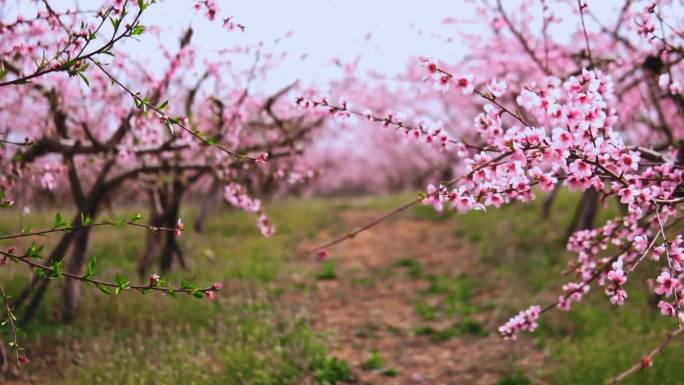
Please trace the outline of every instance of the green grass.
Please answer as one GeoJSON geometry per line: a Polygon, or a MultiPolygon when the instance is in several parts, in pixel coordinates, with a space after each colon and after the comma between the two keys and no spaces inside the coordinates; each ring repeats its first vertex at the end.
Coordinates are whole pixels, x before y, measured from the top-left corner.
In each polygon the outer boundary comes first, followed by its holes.
{"type": "Polygon", "coordinates": [[[403,268],[407,268],[408,275],[410,278],[415,280],[421,278],[423,274],[422,266],[419,261],[413,258],[404,258],[397,260],[394,264],[395,267],[403,268]]]}
{"type": "Polygon", "coordinates": [[[518,372],[509,373],[498,380],[494,385],[533,385],[533,382],[523,373],[518,371],[518,372]]]}
{"type": "MultiPolygon", "coordinates": [[[[39,365],[45,355],[67,368],[60,379],[51,378],[52,383],[75,384],[290,384],[309,378],[320,384],[334,384],[351,379],[350,369],[345,362],[329,355],[324,339],[309,328],[307,319],[298,310],[281,306],[277,298],[286,290],[300,290],[296,287],[284,286],[279,277],[288,274],[287,262],[295,256],[291,252],[300,241],[317,233],[320,228],[335,223],[337,209],[328,201],[290,201],[268,210],[279,232],[272,238],[264,239],[255,227],[255,218],[248,214],[223,208],[210,217],[202,235],[187,231],[180,240],[190,267],[187,271],[176,269],[167,277],[173,280],[190,279],[204,286],[218,280],[225,286],[215,302],[183,296],[176,298],[150,293],[143,295],[133,292],[107,296],[92,288],[81,287],[82,297],[79,316],[73,325],[65,325],[60,322],[60,282],[52,282],[50,291],[35,320],[20,329],[20,341],[30,349],[26,352],[37,362],[26,369],[37,375],[55,375],[50,369],[39,365]]],[[[138,281],[134,270],[146,235],[136,227],[94,229],[89,254],[98,258],[97,277],[111,280],[116,272],[124,274],[134,282],[138,281]]],[[[8,266],[0,272],[0,278],[10,292],[15,293],[28,281],[27,271],[19,266],[8,266]]],[[[25,224],[38,229],[51,227],[53,213],[46,216],[38,212],[21,219],[25,224]]],[[[12,212],[0,220],[0,231],[12,233],[19,231],[19,219],[12,212]]],[[[182,217],[187,224],[193,223],[194,207],[184,210],[182,217]]],[[[44,240],[48,251],[58,237],[54,236],[44,240]]],[[[114,216],[131,216],[135,211],[123,209],[114,216]]],[[[7,341],[9,330],[2,328],[2,340],[7,341]]],[[[15,243],[21,248],[29,244],[24,241],[15,243]]]]}
{"type": "Polygon", "coordinates": [[[440,329],[430,326],[421,326],[414,328],[413,332],[419,336],[429,336],[432,342],[438,343],[450,340],[454,338],[469,336],[480,337],[485,337],[489,334],[482,324],[471,319],[466,318],[448,327],[440,329]]]}
{"type": "Polygon", "coordinates": [[[383,368],[384,362],[378,350],[372,350],[368,355],[367,360],[362,364],[363,369],[371,371],[383,368]]]}
{"type": "Polygon", "coordinates": [[[316,279],[321,280],[334,280],[337,278],[336,265],[334,261],[328,260],[321,263],[319,271],[316,275],[316,279]]]}

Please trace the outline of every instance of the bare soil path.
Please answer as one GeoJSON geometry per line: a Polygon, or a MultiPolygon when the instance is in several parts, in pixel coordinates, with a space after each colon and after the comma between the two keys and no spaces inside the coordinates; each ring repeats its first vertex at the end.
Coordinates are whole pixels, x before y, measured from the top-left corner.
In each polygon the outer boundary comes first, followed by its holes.
{"type": "MultiPolygon", "coordinates": [[[[527,373],[539,373],[545,358],[529,341],[524,340],[513,343],[502,341],[495,331],[500,317],[491,300],[497,293],[485,288],[487,273],[473,257],[473,252],[453,235],[453,223],[436,223],[403,217],[377,227],[331,249],[331,261],[335,263],[335,279],[318,279],[310,294],[289,300],[306,302],[305,307],[310,309],[313,328],[328,334],[332,353],[350,362],[357,381],[362,384],[472,384],[492,385],[507,373],[521,368],[527,373]],[[470,282],[465,294],[462,285],[451,286],[450,279],[454,282],[470,282]]],[[[374,218],[378,213],[351,209],[341,213],[345,228],[353,228],[374,218]]],[[[297,261],[297,270],[302,272],[300,279],[311,279],[311,274],[321,270],[321,263],[311,259],[297,261]]],[[[315,240],[302,246],[302,250],[335,235],[323,230],[315,240]]]]}

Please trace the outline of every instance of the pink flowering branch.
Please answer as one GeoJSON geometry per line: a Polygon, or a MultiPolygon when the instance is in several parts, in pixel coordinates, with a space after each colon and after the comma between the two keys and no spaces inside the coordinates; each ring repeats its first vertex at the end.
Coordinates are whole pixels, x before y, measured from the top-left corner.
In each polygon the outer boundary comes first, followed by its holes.
{"type": "MultiPolygon", "coordinates": [[[[327,99],[313,100],[300,97],[296,99],[296,104],[305,108],[314,107],[328,108],[332,114],[353,115],[364,117],[368,120],[388,126],[407,129],[406,133],[417,132],[424,134],[431,134],[422,127],[410,125],[398,120],[391,114],[385,117],[375,115],[370,112],[364,113],[348,108],[347,104],[333,105],[327,99]]],[[[351,232],[308,250],[307,253],[314,253],[354,237],[360,233],[373,227],[417,204],[423,202],[425,198],[429,198],[440,195],[442,190],[437,190],[424,197],[418,198],[394,209],[351,232]]],[[[575,151],[570,151],[571,159],[578,159],[597,168],[603,172],[604,176],[627,187],[627,182],[620,176],[611,171],[598,161],[587,158],[586,156],[575,151]]],[[[526,126],[530,126],[519,113],[515,113],[498,101],[495,95],[473,87],[471,92],[494,104],[501,112],[505,113],[526,126]]],[[[512,152],[507,152],[481,166],[474,169],[467,175],[460,177],[445,184],[444,187],[451,187],[463,179],[467,179],[476,172],[490,166],[495,166],[497,162],[512,154],[512,152]]],[[[428,63],[428,70],[433,73],[441,73],[443,77],[440,82],[449,82],[456,77],[449,72],[435,65],[431,67],[428,63]]],[[[449,138],[445,135],[440,138],[441,143],[460,143],[449,138]]],[[[488,147],[476,146],[463,143],[468,148],[493,151],[488,147]]],[[[463,84],[464,87],[472,87],[467,84],[463,84]]],[[[464,81],[458,78],[457,82],[464,81]]],[[[660,204],[666,201],[659,201],[660,204]]]]}
{"type": "Polygon", "coordinates": [[[171,118],[159,107],[151,103],[146,99],[140,97],[139,93],[135,93],[115,77],[108,71],[104,67],[101,63],[94,59],[90,59],[111,81],[120,87],[133,98],[138,106],[145,111],[148,108],[152,110],[159,115],[161,121],[165,123],[173,135],[173,126],[181,127],[181,129],[200,141],[205,145],[212,146],[234,158],[253,161],[260,163],[265,163],[268,157],[267,153],[262,154],[257,157],[252,157],[232,151],[222,144],[216,142],[211,138],[204,135],[195,129],[188,128],[184,123],[185,118],[171,118]]]}

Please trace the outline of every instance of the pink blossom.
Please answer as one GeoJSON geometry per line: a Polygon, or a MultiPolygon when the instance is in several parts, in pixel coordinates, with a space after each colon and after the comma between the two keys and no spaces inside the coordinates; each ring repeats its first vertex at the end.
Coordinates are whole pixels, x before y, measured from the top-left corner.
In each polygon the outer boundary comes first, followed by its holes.
{"type": "Polygon", "coordinates": [[[673,292],[679,288],[679,282],[677,278],[672,277],[670,273],[666,271],[664,271],[657,277],[656,281],[658,285],[654,290],[655,293],[659,295],[671,296],[673,292]]]}
{"type": "Polygon", "coordinates": [[[500,97],[506,92],[507,86],[506,82],[503,80],[499,82],[494,78],[488,83],[487,88],[491,94],[495,97],[500,97]]]}
{"type": "Polygon", "coordinates": [[[455,77],[455,86],[461,89],[464,95],[469,95],[473,93],[474,89],[473,79],[474,79],[473,75],[469,74],[464,75],[460,75],[455,77]]]}
{"type": "Polygon", "coordinates": [[[674,316],[675,312],[675,308],[668,302],[660,300],[658,304],[658,308],[659,308],[662,315],[669,316],[674,316]]]}
{"type": "Polygon", "coordinates": [[[607,275],[608,280],[612,281],[615,284],[621,286],[625,283],[627,279],[622,269],[614,269],[610,271],[609,271],[607,275]]]}
{"type": "Polygon", "coordinates": [[[439,189],[431,184],[427,186],[427,196],[423,200],[423,204],[427,205],[431,205],[436,211],[441,212],[443,209],[441,194],[441,188],[439,189]]]}
{"type": "Polygon", "coordinates": [[[534,305],[520,312],[503,325],[499,327],[498,331],[504,339],[509,339],[514,340],[517,338],[517,334],[524,330],[533,331],[538,327],[537,320],[542,312],[540,306],[534,305]]]}
{"type": "Polygon", "coordinates": [[[158,285],[160,280],[160,276],[158,274],[154,273],[155,274],[150,275],[149,279],[149,283],[151,287],[154,287],[158,285]]]}
{"type": "Polygon", "coordinates": [[[269,156],[268,153],[264,152],[264,153],[259,154],[255,160],[257,164],[265,164],[269,156]]]}
{"type": "Polygon", "coordinates": [[[648,245],[648,239],[643,235],[638,235],[634,237],[633,244],[635,249],[639,252],[643,252],[647,249],[648,245]]]}

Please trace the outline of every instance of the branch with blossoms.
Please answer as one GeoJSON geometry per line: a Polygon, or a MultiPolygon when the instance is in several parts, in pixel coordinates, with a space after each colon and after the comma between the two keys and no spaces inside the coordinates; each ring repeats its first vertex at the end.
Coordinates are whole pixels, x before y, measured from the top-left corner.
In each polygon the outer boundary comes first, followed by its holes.
{"type": "MultiPolygon", "coordinates": [[[[206,18],[211,21],[215,20],[220,11],[216,0],[195,0],[194,9],[198,11],[203,10],[206,18]]],[[[222,18],[223,27],[229,31],[235,30],[236,28],[243,32],[245,32],[246,27],[242,24],[238,23],[234,21],[233,15],[222,18]]]]}
{"type": "Polygon", "coordinates": [[[101,63],[93,59],[90,60],[114,83],[120,87],[134,99],[136,107],[146,112],[148,108],[158,114],[160,122],[164,124],[172,135],[175,135],[174,127],[178,127],[200,141],[205,145],[212,146],[236,159],[241,159],[253,161],[259,164],[265,163],[268,158],[268,153],[262,153],[256,157],[252,157],[232,151],[222,144],[215,141],[214,138],[204,135],[196,129],[192,129],[186,126],[187,119],[184,117],[170,117],[163,111],[168,104],[165,102],[158,106],[153,105],[146,97],[141,97],[139,93],[135,93],[105,69],[101,63]]]}
{"type": "MultiPolygon", "coordinates": [[[[481,199],[460,196],[463,191],[454,191],[450,193],[445,189],[460,182],[474,179],[485,179],[489,169],[496,169],[504,159],[523,150],[537,153],[529,157],[522,155],[525,160],[533,161],[537,158],[551,156],[561,160],[561,154],[554,153],[543,131],[530,129],[522,139],[516,150],[511,151],[512,144],[506,143],[504,148],[492,142],[484,146],[479,146],[451,139],[439,128],[430,131],[421,124],[411,125],[399,119],[392,113],[382,116],[375,115],[371,111],[361,112],[353,109],[344,101],[336,105],[331,103],[325,98],[311,99],[300,96],[294,102],[304,109],[322,109],[337,117],[359,116],[371,121],[381,123],[386,127],[392,126],[398,129],[404,129],[404,134],[417,140],[424,136],[426,144],[439,143],[442,148],[453,143],[460,154],[466,154],[468,149],[481,151],[472,158],[465,160],[471,170],[465,175],[449,182],[438,189],[434,189],[425,196],[407,203],[348,234],[309,250],[315,252],[350,238],[421,202],[430,204],[435,197],[440,203],[443,199],[451,202],[461,210],[467,210],[470,204],[477,209],[485,208],[479,202],[488,192],[481,192],[476,195],[481,199]],[[500,152],[496,158],[489,157],[485,152],[500,152]]],[[[455,76],[428,60],[422,60],[422,64],[431,75],[436,75],[436,84],[443,89],[453,85],[460,89],[467,95],[473,93],[494,104],[485,106],[486,113],[478,115],[474,122],[485,130],[491,129],[493,135],[501,136],[506,132],[501,126],[501,116],[504,112],[529,128],[529,125],[519,113],[515,113],[496,100],[505,92],[506,85],[494,80],[487,85],[485,90],[474,88],[471,75],[455,76]]],[[[569,132],[557,131],[554,136],[563,143],[559,148],[567,153],[566,158],[575,161],[567,170],[575,174],[566,179],[570,181],[578,181],[576,174],[592,174],[591,165],[600,171],[599,179],[613,180],[624,186],[626,183],[621,176],[610,170],[598,161],[590,159],[585,155],[571,149],[567,145],[572,139],[569,132]]],[[[543,191],[551,190],[560,177],[546,174],[535,168],[533,173],[537,178],[536,184],[540,184],[543,191]]],[[[627,154],[620,154],[621,165],[633,168],[638,165],[639,155],[634,151],[627,154]]],[[[499,205],[506,200],[495,199],[489,202],[499,205]]],[[[524,191],[530,191],[528,183],[524,191]]],[[[501,191],[516,191],[509,188],[501,191]]]]}

